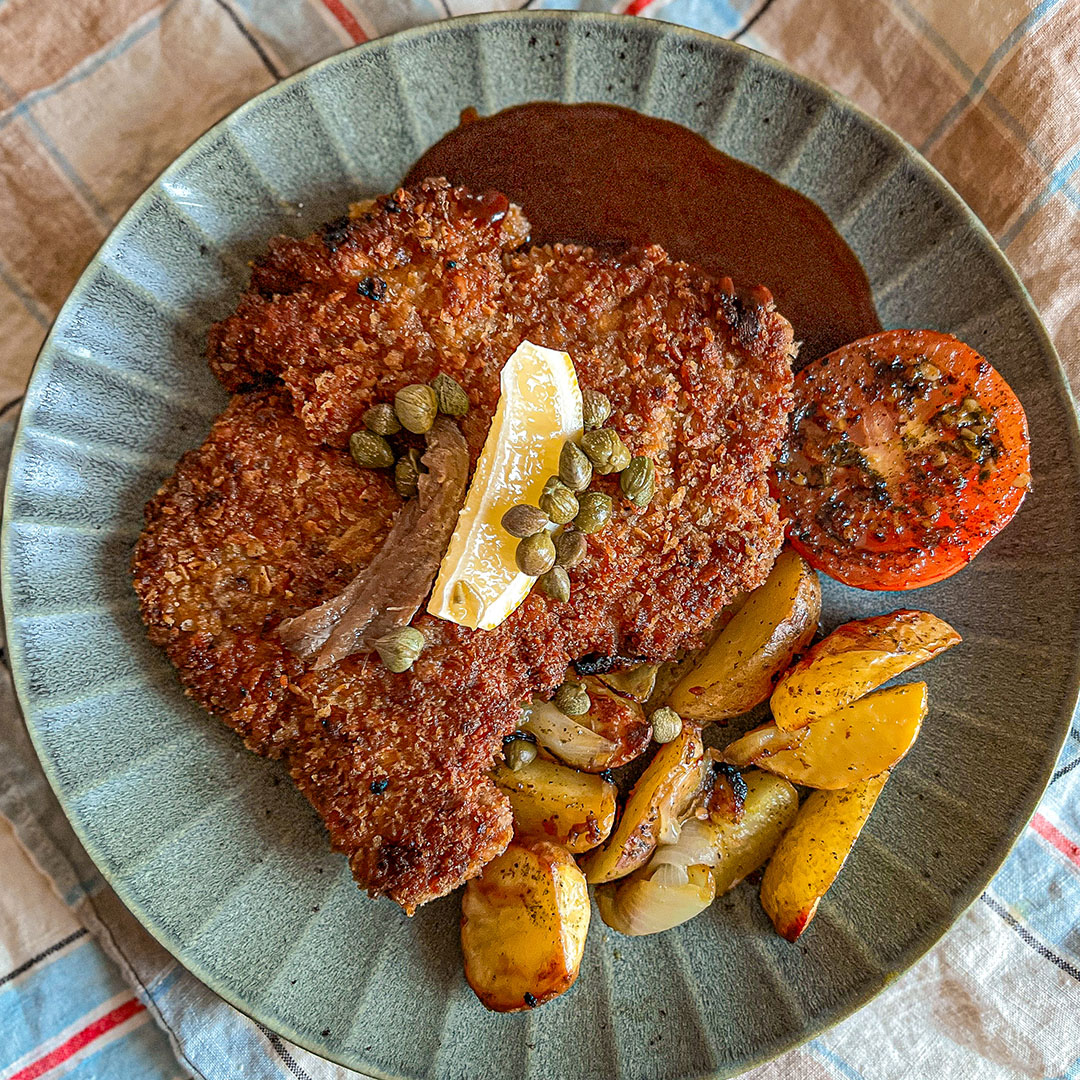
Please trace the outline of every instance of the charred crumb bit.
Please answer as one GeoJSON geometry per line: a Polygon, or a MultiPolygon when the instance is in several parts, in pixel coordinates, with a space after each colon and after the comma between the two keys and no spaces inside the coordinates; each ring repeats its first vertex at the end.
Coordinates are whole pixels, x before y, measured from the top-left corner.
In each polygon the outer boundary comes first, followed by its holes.
{"type": "Polygon", "coordinates": [[[389,198],[384,204],[384,209],[389,213],[393,214],[400,213],[402,208],[395,198],[389,198]]]}
{"type": "Polygon", "coordinates": [[[321,1032],[321,1036],[325,1038],[330,1035],[330,1028],[324,1028],[321,1032]]]}
{"type": "Polygon", "coordinates": [[[525,1004],[530,1008],[537,1006],[537,998],[530,992],[526,992],[524,995],[525,1004]]]}
{"type": "Polygon", "coordinates": [[[519,729],[512,733],[503,737],[503,745],[506,746],[516,741],[524,741],[536,744],[536,737],[530,732],[519,729]]]}
{"type": "Polygon", "coordinates": [[[359,284],[357,288],[358,293],[376,302],[381,302],[385,297],[387,290],[387,285],[385,281],[376,277],[366,277],[359,284]]]}
{"type": "Polygon", "coordinates": [[[371,793],[376,794],[380,794],[385,791],[389,782],[386,777],[371,781],[370,788],[371,793]]]}
{"type": "Polygon", "coordinates": [[[330,252],[335,252],[350,236],[350,218],[346,215],[324,226],[322,234],[324,243],[330,252]]]}
{"type": "Polygon", "coordinates": [[[647,662],[646,658],[593,653],[580,657],[572,663],[578,675],[583,676],[605,674],[612,671],[634,667],[647,662]]]}

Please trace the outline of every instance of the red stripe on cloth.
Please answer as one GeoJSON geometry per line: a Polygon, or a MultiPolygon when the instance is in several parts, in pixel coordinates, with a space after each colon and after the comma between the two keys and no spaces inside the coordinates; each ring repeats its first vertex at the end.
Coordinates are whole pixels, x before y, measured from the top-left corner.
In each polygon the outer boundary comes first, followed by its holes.
{"type": "Polygon", "coordinates": [[[132,998],[90,1024],[52,1051],[12,1076],[9,1080],[34,1080],[72,1056],[98,1038],[146,1008],[138,999],[132,998]]]}
{"type": "Polygon", "coordinates": [[[367,36],[356,19],[340,0],[322,0],[325,7],[330,12],[349,35],[355,43],[360,43],[367,41],[367,36]]]}
{"type": "Polygon", "coordinates": [[[1040,814],[1036,812],[1031,821],[1031,827],[1075,864],[1080,866],[1080,846],[1062,833],[1040,814]]]}
{"type": "Polygon", "coordinates": [[[635,15],[639,14],[655,0],[632,0],[625,10],[625,14],[631,15],[635,15]]]}

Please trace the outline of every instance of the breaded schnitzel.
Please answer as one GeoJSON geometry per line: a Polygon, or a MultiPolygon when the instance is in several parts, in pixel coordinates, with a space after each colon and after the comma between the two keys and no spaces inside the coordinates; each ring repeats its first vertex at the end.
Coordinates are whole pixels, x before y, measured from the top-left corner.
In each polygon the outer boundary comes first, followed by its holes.
{"type": "MultiPolygon", "coordinates": [[[[792,330],[762,291],[757,305],[743,305],[731,288],[651,247],[616,258],[562,245],[515,252],[528,227],[507,201],[432,182],[382,198],[360,216],[303,240],[276,240],[235,313],[211,332],[210,364],[228,388],[267,387],[236,395],[202,447],[188,454],[151,503],[134,559],[135,584],[152,638],[166,648],[190,694],[242,734],[251,750],[283,758],[362,885],[412,909],[473,877],[510,840],[510,807],[487,777],[503,737],[514,730],[523,699],[555,690],[571,661],[590,652],[664,660],[692,642],[731,597],[762,582],[782,544],[782,529],[764,477],[790,409],[792,330]],[[501,366],[523,338],[571,353],[581,386],[604,391],[614,404],[613,424],[631,451],[656,460],[656,496],[644,511],[617,497],[613,522],[588,538],[588,556],[570,572],[574,590],[568,605],[535,591],[497,630],[474,631],[421,614],[414,621],[429,643],[411,671],[393,675],[370,655],[354,655],[320,672],[283,647],[274,627],[342,590],[374,557],[403,503],[382,472],[358,469],[342,448],[368,406],[441,371],[459,379],[472,405],[461,426],[475,462],[496,406],[501,366]]],[[[593,485],[615,495],[618,479],[608,475],[593,485]]]]}

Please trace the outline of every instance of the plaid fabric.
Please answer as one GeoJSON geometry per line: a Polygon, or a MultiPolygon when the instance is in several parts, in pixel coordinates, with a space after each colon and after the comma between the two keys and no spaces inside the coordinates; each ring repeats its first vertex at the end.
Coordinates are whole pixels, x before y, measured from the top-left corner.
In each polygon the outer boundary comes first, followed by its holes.
{"type": "MultiPolygon", "coordinates": [[[[358,41],[450,15],[521,6],[520,0],[491,4],[454,0],[4,0],[0,5],[0,352],[0,406],[16,405],[45,330],[83,266],[120,214],[159,171],[212,122],[280,77],[358,41]]],[[[740,40],[841,91],[910,140],[944,173],[992,231],[1031,291],[1073,380],[1080,389],[1080,184],[1080,4],[1072,0],[635,0],[614,5],[592,0],[530,0],[529,6],[615,10],[677,22],[740,40]]],[[[0,814],[0,889],[0,1080],[67,1075],[80,1077],[341,1080],[357,1076],[289,1045],[226,1006],[158,948],[106,888],[73,836],[35,763],[7,678],[0,678],[0,814]]],[[[817,1040],[750,1074],[758,1080],[1080,1078],[1080,727],[1075,725],[1042,806],[993,885],[933,952],[870,1005],[817,1040]]],[[[15,410],[0,413],[3,459],[15,410]]]]}

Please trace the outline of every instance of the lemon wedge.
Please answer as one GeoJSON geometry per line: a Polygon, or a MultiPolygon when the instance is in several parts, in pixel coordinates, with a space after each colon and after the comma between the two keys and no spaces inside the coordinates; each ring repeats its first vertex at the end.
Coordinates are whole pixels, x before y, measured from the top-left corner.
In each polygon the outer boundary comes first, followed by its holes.
{"type": "Polygon", "coordinates": [[[431,615],[472,628],[493,629],[505,620],[526,597],[535,579],[519,572],[514,559],[517,540],[501,528],[501,517],[516,503],[537,504],[546,478],[557,473],[562,442],[582,434],[582,399],[574,367],[569,354],[523,341],[506,362],[501,373],[499,403],[427,608],[431,615]]]}

